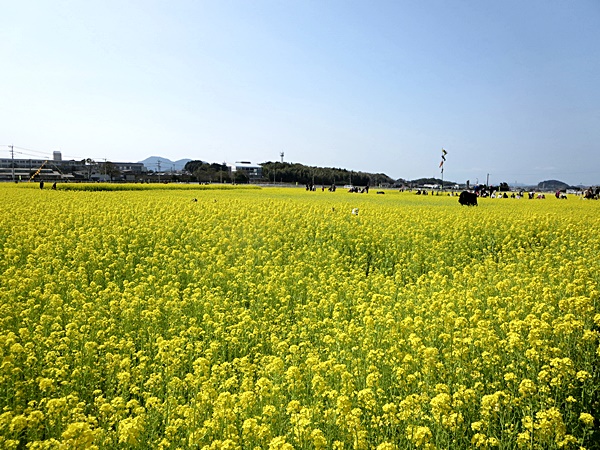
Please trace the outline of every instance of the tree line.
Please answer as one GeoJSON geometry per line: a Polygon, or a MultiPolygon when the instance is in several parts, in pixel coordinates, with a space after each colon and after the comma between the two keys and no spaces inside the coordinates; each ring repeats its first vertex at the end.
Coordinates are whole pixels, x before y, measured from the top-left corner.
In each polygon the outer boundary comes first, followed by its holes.
{"type": "MultiPolygon", "coordinates": [[[[393,184],[394,180],[385,174],[380,173],[376,174],[337,168],[312,167],[297,163],[277,162],[266,162],[261,164],[262,170],[262,177],[253,181],[298,184],[304,185],[309,184],[329,186],[334,184],[341,185],[351,184],[359,186],[376,186],[382,184],[393,184]]],[[[232,174],[225,164],[209,163],[197,160],[187,162],[184,169],[200,182],[232,182],[243,183],[249,181],[247,174],[239,171],[232,174]]]]}
{"type": "Polygon", "coordinates": [[[370,173],[358,171],[350,171],[346,169],[307,166],[299,163],[273,162],[266,162],[261,164],[263,172],[263,180],[271,182],[296,183],[301,184],[327,185],[327,186],[335,184],[340,185],[350,184],[360,186],[376,186],[382,184],[393,184],[394,180],[385,174],[381,173],[370,173]]]}
{"type": "Polygon", "coordinates": [[[213,163],[209,163],[198,160],[195,160],[185,163],[184,170],[189,173],[199,182],[247,182],[248,180],[244,173],[231,174],[226,164],[213,163]]]}

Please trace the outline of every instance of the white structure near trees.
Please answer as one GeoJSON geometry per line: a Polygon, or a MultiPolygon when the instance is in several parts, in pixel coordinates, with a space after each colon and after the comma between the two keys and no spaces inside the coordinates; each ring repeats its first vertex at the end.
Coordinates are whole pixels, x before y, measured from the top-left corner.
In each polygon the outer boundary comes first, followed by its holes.
{"type": "Polygon", "coordinates": [[[248,161],[238,161],[232,164],[227,164],[233,177],[238,173],[242,173],[247,176],[249,180],[261,179],[262,175],[262,166],[254,164],[248,161]]]}

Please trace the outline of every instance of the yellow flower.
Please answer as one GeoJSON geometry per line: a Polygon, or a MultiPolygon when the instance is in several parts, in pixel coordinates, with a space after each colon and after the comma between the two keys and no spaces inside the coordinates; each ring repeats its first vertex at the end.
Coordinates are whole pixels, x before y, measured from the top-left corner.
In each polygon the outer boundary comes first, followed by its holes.
{"type": "Polygon", "coordinates": [[[579,420],[587,426],[589,427],[593,427],[594,423],[594,418],[591,414],[587,413],[581,413],[579,419],[579,420]]]}
{"type": "Polygon", "coordinates": [[[327,444],[327,440],[325,437],[324,433],[319,429],[314,428],[316,429],[313,429],[310,435],[313,444],[316,449],[322,449],[326,448],[327,444]]]}
{"type": "Polygon", "coordinates": [[[277,436],[270,441],[269,446],[268,445],[269,450],[293,450],[293,446],[290,444],[286,442],[285,437],[281,436],[277,436]]]}
{"type": "Polygon", "coordinates": [[[376,450],[395,450],[397,449],[396,445],[395,445],[391,443],[386,442],[379,444],[376,448],[376,450]]]}
{"type": "Polygon", "coordinates": [[[408,439],[412,441],[417,448],[425,446],[430,440],[432,436],[432,433],[429,427],[425,426],[417,426],[409,425],[406,429],[408,439]]]}
{"type": "Polygon", "coordinates": [[[94,437],[90,424],[83,422],[70,423],[66,429],[61,435],[64,442],[71,448],[88,448],[92,444],[94,437]]]}
{"type": "Polygon", "coordinates": [[[584,382],[589,379],[591,379],[591,375],[589,372],[582,370],[577,372],[576,377],[580,382],[584,382]]]}
{"type": "Polygon", "coordinates": [[[139,441],[139,437],[144,428],[144,416],[137,416],[134,418],[129,417],[120,421],[118,427],[119,443],[126,443],[130,445],[136,445],[139,441]]]}
{"type": "Polygon", "coordinates": [[[16,415],[12,420],[10,424],[10,429],[12,433],[18,434],[19,432],[27,427],[27,420],[25,416],[23,415],[16,415]]]}
{"type": "Polygon", "coordinates": [[[247,448],[391,448],[389,444],[422,449],[451,448],[458,434],[476,435],[472,447],[572,448],[586,440],[598,420],[584,412],[574,427],[568,410],[593,411],[590,397],[575,394],[593,379],[589,363],[597,356],[600,318],[594,303],[599,291],[591,269],[600,264],[598,226],[600,203],[498,201],[477,211],[460,210],[451,196],[423,196],[402,192],[351,198],[361,212],[360,222],[349,220],[348,196],[331,192],[308,196],[303,190],[273,188],[242,191],[193,191],[193,203],[187,186],[140,192],[60,192],[60,196],[6,183],[0,187],[0,206],[11,214],[0,215],[0,272],[0,380],[7,389],[0,417],[0,449],[19,445],[11,438],[25,434],[32,449],[72,446],[182,448],[193,445],[204,449],[247,448]],[[41,209],[52,212],[52,220],[30,220],[41,209]]]}
{"type": "Polygon", "coordinates": [[[529,397],[534,395],[537,391],[535,383],[532,380],[528,379],[523,379],[520,384],[518,389],[520,394],[524,397],[529,397]]]}
{"type": "Polygon", "coordinates": [[[299,412],[301,408],[301,403],[297,400],[293,400],[288,403],[288,404],[286,408],[287,415],[291,415],[299,412]]]}

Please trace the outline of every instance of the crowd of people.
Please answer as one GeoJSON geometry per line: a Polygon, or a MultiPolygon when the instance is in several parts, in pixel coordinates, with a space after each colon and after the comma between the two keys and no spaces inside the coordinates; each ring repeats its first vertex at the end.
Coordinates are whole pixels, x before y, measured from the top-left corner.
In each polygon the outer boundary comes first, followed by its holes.
{"type": "Polygon", "coordinates": [[[600,186],[595,186],[597,187],[590,187],[584,191],[582,195],[584,199],[599,199],[600,197],[600,186]]]}
{"type": "MultiPolygon", "coordinates": [[[[538,199],[542,200],[546,198],[546,194],[533,191],[501,191],[485,186],[476,186],[471,190],[477,197],[484,198],[508,198],[519,199],[523,198],[534,199],[538,199]]],[[[600,199],[600,186],[590,187],[575,194],[580,198],[585,199],[600,199]]],[[[431,189],[431,193],[426,189],[418,188],[415,192],[416,195],[439,195],[458,196],[459,193],[452,190],[444,192],[443,191],[431,189]]],[[[347,189],[349,193],[369,193],[369,185],[362,188],[354,186],[347,189]]],[[[567,199],[567,191],[559,189],[555,191],[555,198],[560,199],[567,199]]],[[[333,184],[327,188],[323,185],[320,190],[325,191],[325,189],[331,192],[335,192],[337,188],[335,184],[333,184]]],[[[316,191],[317,189],[315,185],[311,183],[306,183],[306,191],[316,191]]],[[[407,191],[412,192],[412,189],[407,189],[403,187],[398,191],[402,192],[407,191]]]]}
{"type": "MultiPolygon", "coordinates": [[[[546,199],[546,194],[542,192],[532,191],[523,191],[525,190],[504,192],[496,190],[489,190],[484,187],[477,187],[469,192],[473,192],[478,198],[508,198],[519,199],[523,198],[532,199],[537,199],[541,200],[546,199]]],[[[582,199],[600,199],[600,187],[590,187],[588,188],[572,194],[582,199]]],[[[444,195],[439,191],[431,190],[430,194],[426,189],[417,189],[415,193],[417,195],[444,195]]],[[[554,194],[556,199],[564,200],[568,198],[566,190],[556,190],[554,194]]],[[[446,194],[449,196],[459,195],[459,193],[457,192],[452,191],[446,194]]],[[[405,190],[401,189],[402,193],[405,190]]]]}

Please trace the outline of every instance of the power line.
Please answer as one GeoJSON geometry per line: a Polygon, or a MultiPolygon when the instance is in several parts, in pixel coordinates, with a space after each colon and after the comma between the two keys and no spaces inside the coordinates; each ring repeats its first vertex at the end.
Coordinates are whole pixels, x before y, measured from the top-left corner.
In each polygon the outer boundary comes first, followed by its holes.
{"type": "Polygon", "coordinates": [[[15,147],[15,148],[29,152],[34,153],[35,153],[46,156],[51,152],[48,152],[40,151],[22,147],[16,146],[15,147]]]}
{"type": "MultiPolygon", "coordinates": [[[[17,146],[11,146],[15,148],[13,149],[18,149],[23,150],[30,153],[16,152],[14,153],[30,156],[34,156],[40,159],[45,159],[50,157],[48,155],[54,154],[54,151],[42,151],[23,147],[17,146]],[[42,157],[37,156],[41,155],[42,157]]],[[[86,157],[74,155],[61,155],[65,158],[70,158],[76,160],[83,160],[88,159],[99,160],[105,159],[107,158],[96,157],[92,157],[88,156],[86,157]]],[[[9,145],[1,145],[4,147],[12,147],[9,145]]]]}
{"type": "Polygon", "coordinates": [[[33,155],[28,153],[15,151],[14,153],[19,155],[31,157],[32,158],[25,158],[28,159],[47,159],[47,156],[41,157],[37,155],[33,155]]]}

